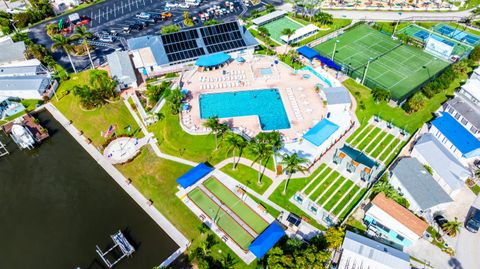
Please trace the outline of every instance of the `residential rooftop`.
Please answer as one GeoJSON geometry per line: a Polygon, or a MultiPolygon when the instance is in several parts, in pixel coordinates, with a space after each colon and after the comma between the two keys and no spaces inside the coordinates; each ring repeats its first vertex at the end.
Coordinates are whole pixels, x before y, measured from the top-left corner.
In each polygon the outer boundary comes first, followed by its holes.
{"type": "Polygon", "coordinates": [[[325,95],[325,96],[329,105],[343,104],[350,104],[351,100],[350,95],[348,91],[345,87],[329,87],[327,88],[322,89],[322,90],[325,95]]]}
{"type": "Polygon", "coordinates": [[[461,94],[457,94],[454,98],[447,101],[447,104],[452,107],[457,111],[465,118],[474,126],[479,130],[480,130],[480,108],[479,106],[474,104],[469,100],[461,94]]]}
{"type": "Polygon", "coordinates": [[[416,158],[407,157],[399,160],[391,171],[398,179],[422,210],[425,210],[431,208],[440,204],[447,203],[452,201],[451,197],[447,194],[423,166],[416,158]]]}
{"type": "Polygon", "coordinates": [[[106,56],[109,64],[110,69],[110,73],[112,77],[117,79],[121,83],[126,84],[130,84],[136,82],[137,80],[133,66],[129,55],[127,51],[116,51],[106,56]]]}

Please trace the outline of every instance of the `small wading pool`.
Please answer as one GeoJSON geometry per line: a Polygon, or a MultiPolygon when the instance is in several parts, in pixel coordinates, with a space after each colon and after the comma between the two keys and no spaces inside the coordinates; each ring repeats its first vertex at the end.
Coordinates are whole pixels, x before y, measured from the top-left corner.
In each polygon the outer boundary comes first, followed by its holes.
{"type": "Polygon", "coordinates": [[[260,68],[260,71],[262,75],[272,75],[273,73],[272,69],[270,68],[260,68]]]}
{"type": "Polygon", "coordinates": [[[257,115],[259,118],[261,129],[267,131],[271,130],[290,129],[290,124],[278,89],[265,89],[263,90],[254,90],[233,92],[206,94],[200,95],[200,115],[202,119],[206,119],[210,117],[216,116],[220,118],[231,118],[245,116],[252,116],[257,115]]]}

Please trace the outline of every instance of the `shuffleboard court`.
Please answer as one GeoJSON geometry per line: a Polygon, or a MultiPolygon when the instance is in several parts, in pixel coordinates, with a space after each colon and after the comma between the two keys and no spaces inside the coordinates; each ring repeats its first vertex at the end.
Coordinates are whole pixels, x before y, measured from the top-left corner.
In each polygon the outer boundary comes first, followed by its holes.
{"type": "Polygon", "coordinates": [[[210,178],[203,183],[206,188],[229,208],[233,212],[257,233],[260,234],[268,226],[268,222],[260,216],[251,208],[247,205],[237,196],[229,189],[219,181],[214,178],[210,178]]]}
{"type": "Polygon", "coordinates": [[[197,188],[189,192],[188,196],[193,203],[194,203],[208,216],[226,233],[238,244],[242,249],[247,250],[250,243],[255,239],[232,218],[225,212],[201,190],[197,188]]]}
{"type": "Polygon", "coordinates": [[[367,71],[365,84],[371,88],[382,88],[390,91],[393,99],[398,100],[402,100],[410,95],[432,76],[450,64],[418,48],[403,44],[380,32],[366,25],[362,24],[349,30],[336,38],[329,40],[314,47],[320,54],[329,57],[333,53],[334,44],[338,41],[334,61],[341,65],[350,72],[348,74],[354,78],[362,79],[366,69],[367,62],[371,60],[370,64],[367,71]]]}

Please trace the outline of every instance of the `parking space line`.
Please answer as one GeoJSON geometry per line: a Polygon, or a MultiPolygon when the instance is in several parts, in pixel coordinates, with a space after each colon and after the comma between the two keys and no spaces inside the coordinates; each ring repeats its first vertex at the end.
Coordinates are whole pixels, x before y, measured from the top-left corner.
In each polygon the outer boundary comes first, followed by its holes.
{"type": "Polygon", "coordinates": [[[101,19],[100,15],[101,17],[100,12],[101,12],[99,8],[98,13],[98,17],[99,15],[98,19],[99,25],[101,21],[101,19]]]}

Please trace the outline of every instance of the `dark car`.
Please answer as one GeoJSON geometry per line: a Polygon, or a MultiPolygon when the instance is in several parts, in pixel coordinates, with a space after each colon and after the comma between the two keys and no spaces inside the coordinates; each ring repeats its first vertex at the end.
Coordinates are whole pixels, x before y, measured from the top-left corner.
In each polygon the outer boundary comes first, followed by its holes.
{"type": "Polygon", "coordinates": [[[477,208],[473,206],[472,206],[469,211],[465,220],[465,228],[471,232],[475,233],[478,232],[478,231],[480,227],[480,210],[477,208]]]}
{"type": "Polygon", "coordinates": [[[443,229],[443,225],[447,223],[448,223],[448,221],[445,217],[441,215],[438,215],[434,217],[434,220],[438,226],[442,229],[443,229]]]}
{"type": "Polygon", "coordinates": [[[142,25],[143,29],[144,28],[149,26],[149,23],[146,21],[140,20],[138,19],[134,21],[136,22],[134,23],[142,25]]]}

